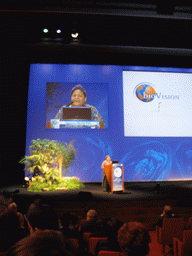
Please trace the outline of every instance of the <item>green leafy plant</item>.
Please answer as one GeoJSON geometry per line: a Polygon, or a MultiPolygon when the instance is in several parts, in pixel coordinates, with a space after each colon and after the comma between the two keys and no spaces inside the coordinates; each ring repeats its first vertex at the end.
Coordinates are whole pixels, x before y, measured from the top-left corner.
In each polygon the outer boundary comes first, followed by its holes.
{"type": "Polygon", "coordinates": [[[30,191],[36,191],[34,192],[43,191],[53,191],[57,190],[74,189],[78,189],[83,188],[85,187],[83,183],[81,183],[79,179],[75,177],[62,177],[61,179],[55,180],[48,180],[44,178],[40,179],[37,177],[35,177],[30,184],[29,188],[27,189],[30,191]]]}
{"type": "Polygon", "coordinates": [[[26,156],[19,162],[26,165],[25,169],[29,170],[30,172],[34,173],[36,168],[40,172],[40,176],[34,177],[30,183],[29,190],[34,191],[39,191],[44,189],[49,190],[55,190],[61,187],[71,189],[78,188],[82,186],[81,182],[76,178],[71,179],[73,180],[63,178],[61,173],[63,168],[63,172],[65,176],[69,167],[72,162],[75,158],[77,152],[73,144],[73,141],[64,144],[54,140],[50,140],[44,139],[45,140],[38,139],[36,140],[32,140],[32,144],[29,148],[30,152],[30,156],[26,156]]]}

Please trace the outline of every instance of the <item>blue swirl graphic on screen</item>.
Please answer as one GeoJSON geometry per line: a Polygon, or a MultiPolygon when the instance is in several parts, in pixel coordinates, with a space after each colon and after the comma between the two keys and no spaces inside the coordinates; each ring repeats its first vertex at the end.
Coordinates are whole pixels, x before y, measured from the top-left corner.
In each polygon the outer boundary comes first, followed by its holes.
{"type": "Polygon", "coordinates": [[[74,173],[73,174],[73,175],[78,177],[83,181],[101,181],[102,179],[102,172],[101,165],[103,160],[105,160],[105,156],[109,154],[111,157],[112,155],[112,149],[108,142],[105,141],[100,138],[96,137],[83,136],[78,139],[76,139],[76,145],[79,151],[72,169],[71,170],[70,174],[74,173]]]}
{"type": "Polygon", "coordinates": [[[152,141],[154,142],[142,143],[132,149],[125,155],[121,161],[124,165],[124,170],[125,180],[140,181],[162,180],[166,178],[169,173],[171,169],[172,163],[172,157],[171,150],[168,150],[168,147],[161,143],[157,141],[152,141]]]}
{"type": "MultiPolygon", "coordinates": [[[[89,169],[91,167],[93,167],[93,171],[95,169],[94,173],[91,173],[90,177],[90,180],[94,180],[93,176],[97,176],[98,172],[101,173],[101,167],[102,162],[105,158],[105,156],[109,154],[112,158],[112,149],[109,144],[108,144],[99,138],[91,139],[93,138],[87,137],[84,139],[89,143],[88,148],[88,149],[93,147],[93,145],[96,147],[95,150],[92,150],[92,154],[94,157],[94,161],[90,161],[89,169]],[[99,168],[96,168],[97,165],[98,167],[98,160],[101,161],[99,168]]],[[[89,154],[90,156],[90,153],[89,154]]]]}
{"type": "Polygon", "coordinates": [[[192,147],[191,143],[184,143],[180,145],[179,146],[176,151],[176,160],[177,168],[180,174],[181,178],[187,179],[191,179],[192,177],[192,147]]]}

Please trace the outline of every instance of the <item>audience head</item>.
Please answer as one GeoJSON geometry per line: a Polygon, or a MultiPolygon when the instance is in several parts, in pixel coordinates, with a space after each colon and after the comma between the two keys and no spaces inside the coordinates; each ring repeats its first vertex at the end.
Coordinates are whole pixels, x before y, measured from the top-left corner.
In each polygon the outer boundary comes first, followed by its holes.
{"type": "Polygon", "coordinates": [[[19,228],[20,224],[19,216],[15,213],[17,212],[11,211],[5,211],[4,213],[0,215],[0,227],[1,231],[4,230],[4,231],[9,229],[13,230],[19,228]]]}
{"type": "Polygon", "coordinates": [[[16,215],[18,216],[19,220],[20,228],[25,228],[25,219],[23,215],[24,214],[22,214],[19,212],[17,212],[16,215]]]}
{"type": "Polygon", "coordinates": [[[38,231],[24,238],[11,247],[7,254],[7,256],[29,256],[27,255],[34,256],[62,256],[67,255],[65,256],[70,256],[74,255],[74,253],[67,244],[67,241],[61,232],[52,230],[44,230],[42,231],[38,231]]]}
{"type": "Polygon", "coordinates": [[[170,216],[172,216],[172,210],[171,206],[165,206],[164,209],[164,214],[170,216]]]}
{"type": "Polygon", "coordinates": [[[33,202],[34,204],[38,204],[42,201],[42,197],[41,196],[37,194],[38,195],[34,195],[33,198],[33,202]]]}
{"type": "Polygon", "coordinates": [[[20,239],[19,234],[20,223],[19,216],[14,212],[5,211],[4,213],[0,215],[0,238],[1,236],[0,250],[5,251],[6,251],[14,244],[20,239]]]}
{"type": "Polygon", "coordinates": [[[39,209],[38,211],[33,211],[35,212],[31,213],[28,219],[29,223],[32,228],[31,232],[37,230],[44,230],[46,229],[59,230],[59,223],[57,215],[53,209],[48,205],[46,204],[42,204],[39,209]]]}
{"type": "Polygon", "coordinates": [[[64,213],[63,213],[60,218],[61,224],[63,227],[64,228],[71,228],[69,227],[73,226],[75,227],[77,223],[78,219],[75,215],[68,212],[64,213]]]}
{"type": "Polygon", "coordinates": [[[150,236],[144,225],[138,222],[129,222],[127,223],[126,223],[119,229],[118,234],[118,242],[122,251],[127,253],[130,256],[136,256],[134,255],[140,256],[144,256],[148,255],[149,251],[150,236]]]}
{"type": "Polygon", "coordinates": [[[15,214],[18,210],[18,207],[16,203],[12,202],[14,203],[9,204],[7,208],[7,210],[10,212],[14,212],[15,214]]]}
{"type": "Polygon", "coordinates": [[[118,231],[122,225],[123,223],[119,220],[115,218],[109,218],[107,222],[106,230],[107,230],[108,235],[108,239],[109,241],[113,241],[115,242],[117,241],[117,237],[118,231]]]}
{"type": "Polygon", "coordinates": [[[92,209],[88,211],[86,216],[87,218],[87,220],[97,219],[97,212],[94,210],[92,209]]]}

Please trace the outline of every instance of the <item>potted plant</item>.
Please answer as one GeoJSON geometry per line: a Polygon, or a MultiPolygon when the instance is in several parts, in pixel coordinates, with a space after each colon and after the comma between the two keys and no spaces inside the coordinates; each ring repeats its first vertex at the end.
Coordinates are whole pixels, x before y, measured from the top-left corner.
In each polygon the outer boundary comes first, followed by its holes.
{"type": "Polygon", "coordinates": [[[62,176],[62,169],[65,176],[67,173],[67,171],[72,162],[75,158],[77,152],[73,144],[75,142],[71,141],[68,143],[61,143],[57,141],[53,140],[43,139],[45,140],[39,139],[35,139],[37,140],[32,140],[32,144],[29,148],[30,152],[30,156],[26,156],[19,162],[26,165],[25,169],[26,169],[33,173],[33,178],[32,178],[28,188],[31,191],[51,190],[73,188],[79,188],[83,186],[83,185],[78,178],[74,177],[71,179],[62,176]]]}

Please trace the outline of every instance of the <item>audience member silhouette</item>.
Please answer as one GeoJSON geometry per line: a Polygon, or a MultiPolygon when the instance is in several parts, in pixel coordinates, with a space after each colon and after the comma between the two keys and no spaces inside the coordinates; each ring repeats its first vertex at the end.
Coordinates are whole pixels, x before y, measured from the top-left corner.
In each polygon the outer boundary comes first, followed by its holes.
{"type": "Polygon", "coordinates": [[[117,239],[118,237],[118,242],[121,249],[121,250],[129,256],[144,256],[148,255],[150,249],[149,247],[149,243],[151,242],[149,234],[147,230],[144,225],[138,222],[129,222],[127,223],[126,223],[119,229],[117,239]]]}
{"type": "Polygon", "coordinates": [[[111,217],[106,217],[102,219],[97,221],[97,224],[95,229],[94,232],[93,231],[90,237],[107,237],[109,232],[108,231],[108,227],[107,225],[108,223],[111,219],[111,217]]]}
{"type": "Polygon", "coordinates": [[[92,209],[88,211],[86,217],[86,221],[81,224],[79,228],[80,233],[88,232],[92,232],[96,231],[96,230],[98,223],[97,212],[94,210],[92,209]]]}
{"type": "Polygon", "coordinates": [[[61,224],[62,228],[59,230],[61,231],[69,238],[79,238],[79,234],[78,230],[77,225],[78,218],[75,215],[68,212],[64,213],[63,213],[59,219],[60,219],[61,224]]]}
{"type": "Polygon", "coordinates": [[[27,217],[25,218],[29,218],[30,214],[35,213],[33,212],[38,212],[40,211],[40,207],[42,203],[42,197],[39,195],[34,195],[32,199],[32,202],[28,209],[28,210],[25,216],[27,217]]]}
{"type": "Polygon", "coordinates": [[[35,232],[26,237],[19,241],[8,250],[7,255],[8,256],[29,256],[27,255],[34,256],[73,256],[78,255],[78,251],[77,250],[66,238],[62,233],[63,232],[52,230],[39,230],[35,232]]]}
{"type": "Polygon", "coordinates": [[[79,243],[80,249],[84,250],[84,249],[88,247],[88,245],[83,239],[83,233],[87,232],[92,233],[96,231],[97,231],[98,225],[99,221],[98,223],[97,212],[94,210],[92,209],[88,211],[86,215],[86,221],[82,223],[79,227],[79,243]]]}
{"type": "Polygon", "coordinates": [[[16,203],[14,202],[10,203],[7,207],[7,210],[8,212],[12,212],[17,213],[18,211],[18,207],[16,203]]]}
{"type": "Polygon", "coordinates": [[[0,215],[0,251],[6,251],[13,245],[18,241],[23,238],[30,233],[25,229],[22,222],[21,215],[18,215],[17,212],[9,211],[7,211],[0,215]]]}
{"type": "Polygon", "coordinates": [[[9,213],[14,213],[18,216],[20,225],[20,227],[22,230],[22,231],[26,233],[27,236],[28,232],[28,231],[25,224],[26,224],[25,221],[26,223],[24,216],[21,212],[18,212],[18,207],[16,203],[14,202],[10,204],[9,204],[6,211],[9,213]]]}
{"type": "MultiPolygon", "coordinates": [[[[97,256],[99,252],[100,251],[119,251],[120,253],[121,249],[118,242],[117,237],[118,232],[119,228],[124,224],[119,220],[118,219],[109,217],[110,218],[104,218],[105,223],[103,226],[104,229],[101,234],[102,234],[103,237],[107,237],[109,239],[105,240],[99,240],[96,246],[95,253],[97,256]]],[[[97,236],[97,234],[93,233],[92,235],[93,237],[97,236]]]]}
{"type": "Polygon", "coordinates": [[[165,206],[163,210],[163,212],[158,218],[155,222],[152,223],[152,226],[155,227],[155,226],[162,227],[164,217],[165,218],[180,217],[177,215],[173,214],[171,206],[165,206]]]}
{"type": "Polygon", "coordinates": [[[50,229],[51,230],[59,230],[59,220],[57,215],[53,209],[48,205],[46,204],[42,204],[39,208],[39,210],[38,211],[34,211],[29,215],[28,219],[28,223],[31,234],[32,233],[35,231],[40,230],[50,229]]]}
{"type": "Polygon", "coordinates": [[[11,196],[11,192],[10,194],[9,190],[6,189],[4,190],[2,195],[0,195],[0,214],[1,214],[6,210],[7,210],[8,205],[12,203],[13,202],[13,198],[11,196]]]}

